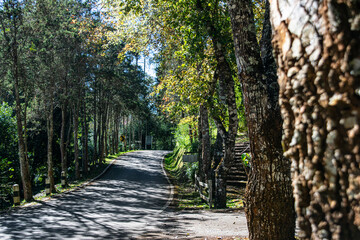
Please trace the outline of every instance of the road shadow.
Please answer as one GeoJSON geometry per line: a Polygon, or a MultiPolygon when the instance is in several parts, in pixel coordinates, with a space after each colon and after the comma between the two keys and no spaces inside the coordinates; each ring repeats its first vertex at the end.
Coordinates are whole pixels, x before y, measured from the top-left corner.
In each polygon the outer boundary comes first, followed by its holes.
{"type": "Polygon", "coordinates": [[[169,194],[169,185],[162,172],[160,162],[165,152],[149,151],[131,153],[116,160],[113,167],[99,180],[83,189],[74,191],[46,202],[39,202],[38,205],[17,210],[5,215],[0,216],[0,239],[134,239],[149,232],[163,231],[161,228],[166,220],[166,214],[161,210],[168,200],[169,194]]]}

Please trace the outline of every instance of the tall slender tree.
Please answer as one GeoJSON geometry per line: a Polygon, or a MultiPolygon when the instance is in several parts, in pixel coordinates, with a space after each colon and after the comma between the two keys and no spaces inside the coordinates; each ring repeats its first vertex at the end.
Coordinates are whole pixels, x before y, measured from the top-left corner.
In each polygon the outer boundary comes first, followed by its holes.
{"type": "MultiPolygon", "coordinates": [[[[30,173],[29,162],[27,157],[26,134],[26,106],[24,110],[22,103],[24,97],[23,93],[26,93],[26,85],[24,85],[26,76],[23,65],[24,53],[24,49],[27,44],[26,39],[28,38],[27,29],[24,23],[24,12],[27,5],[23,1],[11,0],[6,0],[1,3],[0,8],[1,40],[2,47],[0,48],[4,51],[2,55],[6,58],[5,62],[9,70],[9,77],[12,81],[13,93],[15,100],[15,106],[18,140],[18,151],[19,155],[21,176],[25,201],[32,201],[32,191],[30,173]]],[[[25,103],[29,100],[25,99],[25,103]]]]}

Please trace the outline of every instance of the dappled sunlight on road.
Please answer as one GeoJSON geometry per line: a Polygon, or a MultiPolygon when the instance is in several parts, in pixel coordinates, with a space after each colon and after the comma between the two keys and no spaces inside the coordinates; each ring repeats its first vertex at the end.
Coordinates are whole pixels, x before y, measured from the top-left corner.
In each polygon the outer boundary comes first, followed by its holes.
{"type": "Polygon", "coordinates": [[[160,162],[164,153],[159,151],[144,151],[131,153],[116,160],[115,164],[101,179],[82,190],[78,190],[47,202],[40,202],[39,205],[17,210],[8,215],[1,216],[0,239],[125,239],[132,238],[145,233],[149,229],[155,232],[157,225],[161,226],[160,217],[161,210],[168,201],[169,193],[169,185],[163,174],[160,162]]]}
{"type": "Polygon", "coordinates": [[[102,178],[82,189],[74,191],[46,202],[39,202],[38,205],[15,210],[8,214],[0,216],[0,239],[123,239],[195,239],[204,236],[224,235],[233,236],[235,230],[240,235],[247,235],[244,213],[229,214],[225,213],[212,213],[201,211],[190,211],[174,212],[168,209],[163,210],[169,201],[169,192],[170,186],[161,167],[161,161],[166,152],[160,151],[140,151],[130,153],[120,157],[102,178]]]}

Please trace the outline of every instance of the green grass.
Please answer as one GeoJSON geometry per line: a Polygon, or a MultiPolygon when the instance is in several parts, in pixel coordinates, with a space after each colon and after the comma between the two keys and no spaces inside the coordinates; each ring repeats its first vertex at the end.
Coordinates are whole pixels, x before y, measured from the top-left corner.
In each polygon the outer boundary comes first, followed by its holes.
{"type": "Polygon", "coordinates": [[[180,185],[177,190],[178,194],[177,199],[177,208],[182,210],[183,209],[209,209],[209,208],[208,204],[203,201],[200,197],[199,193],[194,190],[193,184],[189,183],[180,184],[180,185]]]}
{"type": "Polygon", "coordinates": [[[232,197],[227,197],[227,208],[235,209],[244,208],[244,202],[242,198],[236,198],[237,197],[239,196],[235,196],[235,198],[231,198],[232,197]]]}
{"type": "Polygon", "coordinates": [[[180,171],[182,169],[183,165],[182,157],[185,151],[185,149],[181,148],[179,148],[172,153],[171,153],[165,156],[165,169],[169,171],[176,172],[180,171]]]}

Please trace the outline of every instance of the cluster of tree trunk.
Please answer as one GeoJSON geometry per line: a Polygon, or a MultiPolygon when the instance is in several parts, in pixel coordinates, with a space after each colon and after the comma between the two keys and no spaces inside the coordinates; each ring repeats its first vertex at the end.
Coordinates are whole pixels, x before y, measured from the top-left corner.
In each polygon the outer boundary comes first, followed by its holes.
{"type": "Polygon", "coordinates": [[[120,141],[120,133],[128,129],[126,137],[133,147],[135,143],[135,130],[141,114],[148,111],[148,106],[144,103],[147,92],[144,82],[144,74],[139,67],[132,64],[132,57],[128,57],[119,64],[118,53],[123,46],[119,44],[113,44],[106,50],[106,54],[101,54],[102,49],[98,43],[91,42],[91,38],[96,38],[95,26],[85,21],[98,21],[92,6],[76,0],[66,1],[51,1],[47,0],[31,1],[5,0],[0,5],[0,27],[1,85],[14,91],[12,96],[6,98],[10,105],[14,102],[17,125],[19,160],[24,197],[26,201],[32,201],[32,182],[31,177],[36,170],[30,171],[27,129],[29,124],[27,113],[31,108],[32,124],[37,121],[46,123],[46,129],[37,130],[46,132],[46,155],[47,177],[50,181],[50,191],[55,192],[54,170],[56,166],[55,147],[59,147],[60,151],[61,170],[67,175],[69,166],[75,166],[75,175],[78,180],[82,169],[86,174],[90,162],[89,151],[90,135],[92,130],[94,153],[91,160],[93,164],[104,162],[104,157],[111,153],[119,152],[120,141]],[[76,25],[77,21],[83,21],[83,25],[76,25]],[[62,126],[58,134],[56,126],[62,126]],[[61,117],[56,119],[60,111],[61,117]]]}
{"type": "Polygon", "coordinates": [[[251,1],[230,0],[228,6],[232,23],[235,51],[238,69],[238,75],[242,85],[251,150],[251,169],[246,190],[246,212],[250,239],[294,239],[295,220],[290,172],[290,161],[283,157],[281,143],[281,117],[276,95],[278,90],[275,65],[272,57],[271,38],[271,28],[269,20],[269,6],[267,2],[263,28],[261,46],[257,43],[253,11],[251,1]]]}
{"type": "MultiPolygon", "coordinates": [[[[359,158],[360,139],[359,134],[359,79],[360,39],[358,19],[360,15],[358,4],[354,1],[331,2],[303,1],[288,2],[276,0],[271,1],[274,51],[278,66],[277,73],[271,45],[272,31],[270,23],[270,5],[266,1],[266,10],[260,47],[257,42],[251,1],[229,0],[228,7],[231,19],[239,78],[242,84],[251,149],[251,169],[246,194],[246,210],[250,239],[294,239],[295,219],[294,208],[296,209],[297,219],[300,228],[299,237],[303,239],[356,239],[360,237],[359,207],[359,158]],[[281,141],[283,139],[284,155],[281,141]]],[[[207,136],[206,109],[201,105],[199,125],[201,130],[201,170],[209,175],[209,146],[207,136]]],[[[218,62],[218,79],[226,79],[226,67],[222,65],[221,44],[211,32],[212,26],[209,20],[210,35],[214,43],[215,56],[218,62]]],[[[225,156],[222,160],[225,171],[220,172],[226,181],[226,164],[232,163],[227,154],[231,155],[233,138],[228,138],[227,132],[219,128],[224,140],[225,156]]]]}

